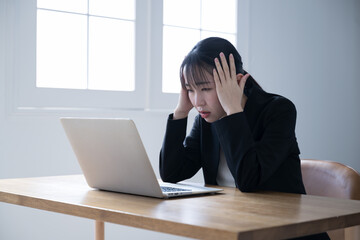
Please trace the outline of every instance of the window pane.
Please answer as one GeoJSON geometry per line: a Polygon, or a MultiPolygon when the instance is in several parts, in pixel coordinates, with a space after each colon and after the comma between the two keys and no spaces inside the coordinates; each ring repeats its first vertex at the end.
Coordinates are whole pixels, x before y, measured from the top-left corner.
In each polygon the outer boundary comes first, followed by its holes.
{"type": "Polygon", "coordinates": [[[167,25],[172,25],[186,27],[196,28],[200,28],[200,0],[163,0],[163,23],[167,25]]]}
{"type": "Polygon", "coordinates": [[[104,16],[109,17],[119,18],[133,20],[135,19],[135,0],[90,0],[89,3],[89,13],[92,15],[104,16]]]}
{"type": "Polygon", "coordinates": [[[181,85],[179,78],[179,69],[182,62],[184,58],[190,51],[200,39],[200,31],[198,30],[187,29],[172,27],[167,27],[165,26],[163,30],[163,78],[162,91],[169,93],[179,93],[181,85]]]}
{"type": "Polygon", "coordinates": [[[110,19],[95,17],[90,17],[89,26],[89,82],[88,89],[107,90],[114,90],[133,91],[135,88],[135,83],[134,79],[135,75],[135,62],[134,58],[135,52],[134,22],[110,19]]]}
{"type": "Polygon", "coordinates": [[[36,87],[64,88],[73,88],[82,89],[86,88],[86,73],[87,57],[86,59],[87,46],[86,42],[87,36],[86,30],[87,26],[86,16],[42,10],[37,10],[37,70],[36,87]]]}
{"type": "Polygon", "coordinates": [[[43,8],[56,10],[73,12],[80,13],[87,13],[88,4],[88,0],[37,0],[37,7],[39,8],[43,8]]]}
{"type": "Polygon", "coordinates": [[[236,0],[221,0],[223,1],[215,0],[202,0],[202,15],[201,21],[202,25],[202,29],[207,30],[223,32],[232,33],[236,33],[236,24],[237,20],[236,17],[237,7],[236,0]]]}
{"type": "Polygon", "coordinates": [[[228,40],[229,41],[236,47],[236,38],[235,34],[218,33],[216,32],[202,31],[201,34],[201,39],[204,39],[210,37],[220,37],[228,40]]]}

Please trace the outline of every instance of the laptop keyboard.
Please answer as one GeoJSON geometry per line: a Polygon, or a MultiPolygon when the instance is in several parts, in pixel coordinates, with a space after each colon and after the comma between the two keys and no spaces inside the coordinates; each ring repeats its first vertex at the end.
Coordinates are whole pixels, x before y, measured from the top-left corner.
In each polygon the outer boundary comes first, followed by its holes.
{"type": "Polygon", "coordinates": [[[176,192],[187,191],[187,192],[191,191],[191,189],[187,189],[179,188],[169,187],[161,186],[162,191],[165,192],[176,192]]]}

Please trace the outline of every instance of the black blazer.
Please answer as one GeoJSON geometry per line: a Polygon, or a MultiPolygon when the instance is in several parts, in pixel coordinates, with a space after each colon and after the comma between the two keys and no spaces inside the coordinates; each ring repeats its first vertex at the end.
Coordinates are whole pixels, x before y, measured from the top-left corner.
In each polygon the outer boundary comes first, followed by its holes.
{"type": "Polygon", "coordinates": [[[163,180],[169,182],[178,182],[192,177],[201,167],[207,184],[217,185],[216,179],[218,171],[219,159],[219,146],[223,149],[229,168],[235,180],[236,187],[245,192],[260,190],[267,190],[296,193],[305,193],[301,172],[299,154],[300,153],[295,135],[296,111],[295,107],[291,101],[281,96],[265,92],[260,88],[249,78],[245,93],[248,99],[243,112],[227,116],[211,124],[206,122],[199,114],[196,118],[190,134],[186,137],[187,118],[173,121],[171,114],[168,119],[165,137],[160,155],[160,174],[163,180]]]}
{"type": "MultiPolygon", "coordinates": [[[[190,134],[186,136],[187,119],[172,120],[172,113],[168,118],[165,136],[160,154],[160,174],[163,181],[168,182],[178,182],[193,177],[201,167],[207,184],[217,185],[216,178],[217,177],[221,146],[225,154],[226,160],[237,187],[242,191],[247,192],[261,190],[265,190],[305,194],[305,190],[302,179],[299,155],[300,153],[295,135],[296,109],[292,102],[284,97],[266,92],[256,85],[250,76],[246,84],[245,93],[248,98],[244,111],[223,118],[211,124],[207,122],[198,115],[195,120],[190,134]]],[[[298,240],[330,240],[326,232],[314,235],[296,238],[298,240]]]]}

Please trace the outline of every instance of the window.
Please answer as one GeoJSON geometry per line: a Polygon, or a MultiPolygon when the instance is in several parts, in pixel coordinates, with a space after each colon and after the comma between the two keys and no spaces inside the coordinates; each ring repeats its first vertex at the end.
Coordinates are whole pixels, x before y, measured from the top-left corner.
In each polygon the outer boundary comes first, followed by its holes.
{"type": "Polygon", "coordinates": [[[171,109],[177,104],[179,88],[179,67],[183,58],[199,40],[209,36],[220,36],[226,38],[235,44],[238,40],[237,12],[239,11],[236,0],[154,0],[150,1],[132,0],[45,0],[32,1],[20,0],[13,3],[5,1],[6,14],[4,23],[6,36],[4,44],[6,62],[9,66],[6,75],[9,82],[7,89],[14,92],[12,102],[15,111],[31,111],[38,109],[47,111],[113,109],[141,110],[148,109],[171,109]]]}
{"type": "MultiPolygon", "coordinates": [[[[4,42],[6,51],[5,56],[7,65],[7,89],[13,92],[9,101],[11,108],[16,113],[47,113],[69,111],[111,111],[115,109],[142,110],[146,107],[147,92],[146,88],[149,77],[147,70],[136,71],[135,66],[148,66],[149,56],[147,51],[134,51],[145,47],[150,40],[148,32],[149,4],[146,0],[140,5],[135,4],[135,0],[126,0],[133,3],[134,7],[133,18],[125,15],[121,19],[117,16],[112,15],[112,9],[106,11],[99,7],[92,11],[91,4],[98,4],[93,0],[77,0],[58,1],[44,0],[39,0],[39,10],[36,1],[19,0],[14,2],[5,1],[6,15],[3,24],[5,26],[6,38],[4,42]],[[134,33],[121,35],[131,43],[125,48],[110,47],[111,41],[120,35],[113,35],[112,27],[118,28],[126,25],[126,29],[134,33]],[[133,66],[123,67],[124,71],[119,71],[123,58],[119,57],[119,50],[124,58],[126,51],[132,52],[128,62],[133,62],[133,66]],[[40,18],[48,17],[47,21],[52,21],[53,27],[60,22],[64,26],[51,29],[39,22],[38,30],[38,10],[40,18]],[[51,51],[61,55],[66,55],[66,60],[59,60],[55,58],[46,61],[43,57],[47,54],[52,57],[51,51]],[[56,42],[48,46],[37,45],[37,37],[41,41],[42,36],[56,42]],[[70,35],[62,41],[68,42],[61,47],[63,43],[51,35],[58,36],[65,33],[70,35]],[[111,62],[117,61],[116,66],[109,64],[102,64],[105,57],[111,59],[111,62]],[[97,52],[92,49],[97,43],[103,51],[97,52]],[[123,86],[116,85],[119,81],[119,75],[120,80],[128,83],[123,86]],[[110,41],[104,42],[103,34],[109,34],[106,39],[110,41]],[[103,65],[93,67],[97,60],[103,65]],[[75,53],[71,58],[63,53],[75,53]],[[72,7],[68,9],[64,9],[70,2],[72,7]],[[110,79],[106,74],[117,77],[110,79]],[[101,28],[106,21],[106,29],[101,28]],[[46,66],[45,69],[36,69],[42,66],[46,66]],[[59,61],[65,64],[59,67],[59,61]],[[102,30],[101,34],[93,33],[102,30]],[[114,55],[110,55],[114,52],[118,52],[114,55]],[[46,33],[48,30],[51,34],[46,33]]],[[[126,10],[126,14],[132,12],[126,10]]],[[[120,12],[115,9],[116,14],[120,12]]],[[[101,0],[101,4],[105,1],[101,0]]]]}
{"type": "Polygon", "coordinates": [[[37,0],[37,66],[36,87],[105,90],[111,90],[134,91],[135,85],[135,0],[79,0],[75,1],[49,0],[37,0]]]}
{"type": "Polygon", "coordinates": [[[178,93],[180,89],[179,72],[179,68],[184,57],[198,41],[207,37],[216,36],[226,38],[236,46],[237,18],[237,0],[225,0],[221,1],[215,0],[164,0],[163,15],[163,52],[162,91],[166,93],[178,93]]]}

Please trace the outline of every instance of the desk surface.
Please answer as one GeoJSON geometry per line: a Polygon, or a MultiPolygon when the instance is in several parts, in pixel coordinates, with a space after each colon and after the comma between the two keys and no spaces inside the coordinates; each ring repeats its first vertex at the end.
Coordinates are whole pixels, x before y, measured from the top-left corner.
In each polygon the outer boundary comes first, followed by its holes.
{"type": "Polygon", "coordinates": [[[360,201],[337,199],[313,196],[279,193],[242,193],[238,190],[233,188],[226,188],[222,194],[176,198],[167,200],[95,190],[88,187],[82,175],[73,175],[71,176],[62,176],[16,179],[6,179],[0,180],[0,202],[4,202],[19,205],[103,221],[189,237],[205,239],[273,239],[296,237],[349,226],[360,225],[360,201]]]}

